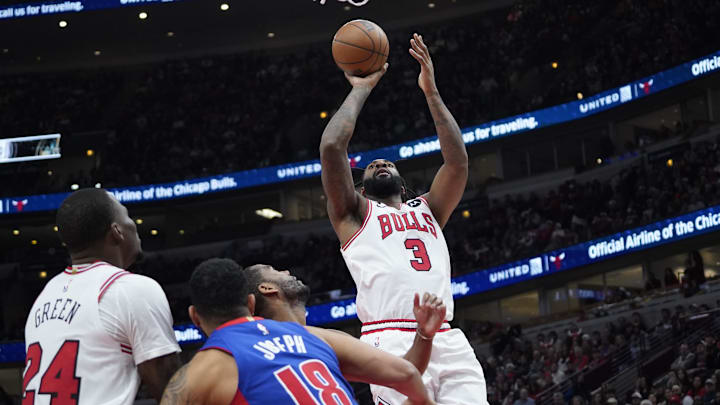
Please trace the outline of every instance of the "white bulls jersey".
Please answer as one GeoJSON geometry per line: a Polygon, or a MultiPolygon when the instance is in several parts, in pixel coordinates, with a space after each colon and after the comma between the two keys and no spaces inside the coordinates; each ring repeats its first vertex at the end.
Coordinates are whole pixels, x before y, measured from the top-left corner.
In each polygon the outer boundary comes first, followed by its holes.
{"type": "Polygon", "coordinates": [[[76,405],[129,405],[133,403],[140,383],[136,365],[151,359],[179,351],[172,327],[172,318],[166,297],[158,283],[147,277],[128,272],[103,262],[70,267],[49,281],[33,305],[25,325],[26,363],[23,384],[23,405],[71,404],[76,405]]]}
{"type": "Polygon", "coordinates": [[[398,209],[379,202],[368,200],[367,214],[360,229],[342,246],[341,252],[358,289],[356,300],[358,318],[364,323],[386,320],[414,320],[413,309],[413,297],[415,293],[431,292],[442,298],[447,308],[447,320],[452,320],[454,307],[451,286],[451,268],[448,248],[440,226],[435,219],[426,200],[420,197],[407,202],[398,209]]]}

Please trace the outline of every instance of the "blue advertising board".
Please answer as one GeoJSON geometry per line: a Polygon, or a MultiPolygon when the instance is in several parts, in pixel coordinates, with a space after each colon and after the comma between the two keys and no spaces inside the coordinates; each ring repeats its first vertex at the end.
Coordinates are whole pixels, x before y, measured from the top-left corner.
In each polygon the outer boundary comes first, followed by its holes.
{"type": "MultiPolygon", "coordinates": [[[[462,134],[464,142],[470,145],[579,119],[602,112],[720,70],[720,50],[718,52],[611,90],[580,100],[463,129],[462,134]]],[[[318,176],[321,171],[320,161],[316,159],[307,161],[170,183],[118,188],[110,190],[121,203],[128,204],[174,199],[277,183],[318,176]]],[[[436,136],[350,155],[350,166],[363,167],[376,158],[383,158],[391,160],[408,159],[440,152],[439,142],[436,136]]],[[[69,193],[56,193],[0,199],[0,215],[23,212],[55,210],[69,193]]]]}
{"type": "Polygon", "coordinates": [[[132,6],[139,6],[147,4],[158,3],[176,2],[181,0],[48,0],[50,1],[34,2],[0,6],[0,20],[6,19],[10,19],[67,13],[77,13],[87,11],[132,6]]]}

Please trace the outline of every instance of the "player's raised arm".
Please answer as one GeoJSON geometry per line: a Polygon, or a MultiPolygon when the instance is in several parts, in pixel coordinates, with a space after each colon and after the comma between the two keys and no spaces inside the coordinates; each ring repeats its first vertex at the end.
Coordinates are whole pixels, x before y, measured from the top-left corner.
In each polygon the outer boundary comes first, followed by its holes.
{"type": "Polygon", "coordinates": [[[435,82],[434,68],[429,51],[420,35],[414,33],[409,53],[417,60],[421,67],[418,83],[425,95],[436,129],[444,162],[437,173],[429,191],[425,196],[436,219],[442,227],[446,224],[452,212],[457,206],[461,199],[465,189],[468,175],[468,157],[459,126],[441,98],[435,82]]]}
{"type": "Polygon", "coordinates": [[[305,327],[311,332],[325,341],[332,347],[336,354],[343,374],[348,380],[386,386],[392,388],[408,397],[412,405],[421,405],[433,404],[423,384],[421,375],[415,366],[408,361],[375,348],[351,336],[345,334],[314,327],[305,327]]]}
{"type": "MultiPolygon", "coordinates": [[[[356,193],[348,159],[347,150],[351,138],[353,134],[357,119],[364,104],[373,89],[387,70],[388,63],[381,70],[363,78],[346,74],[346,79],[352,84],[352,89],[339,109],[334,115],[323,132],[320,145],[320,153],[322,168],[322,182],[325,193],[328,199],[328,215],[342,243],[346,242],[344,238],[345,230],[341,231],[338,227],[342,221],[352,216],[360,217],[360,221],[364,215],[366,208],[361,202],[363,197],[356,193]]],[[[348,238],[354,231],[349,233],[348,238]]]]}
{"type": "Polygon", "coordinates": [[[230,356],[217,350],[212,349],[198,352],[189,363],[178,370],[168,384],[164,392],[160,405],[226,405],[232,403],[237,392],[238,372],[234,359],[230,356]],[[236,378],[228,378],[234,375],[236,378]]]}

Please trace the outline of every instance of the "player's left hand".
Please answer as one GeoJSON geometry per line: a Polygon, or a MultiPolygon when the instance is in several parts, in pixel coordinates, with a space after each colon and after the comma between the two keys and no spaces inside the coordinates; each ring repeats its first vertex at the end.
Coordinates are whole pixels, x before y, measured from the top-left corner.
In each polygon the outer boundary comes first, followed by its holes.
{"type": "Polygon", "coordinates": [[[411,47],[409,51],[413,58],[417,60],[421,67],[421,70],[418,79],[418,84],[425,94],[427,95],[437,91],[435,80],[434,69],[433,63],[428,49],[423,40],[422,36],[415,33],[410,41],[411,47]]]}
{"type": "Polygon", "coordinates": [[[440,298],[433,294],[425,292],[423,295],[421,304],[419,294],[416,293],[414,297],[414,306],[413,310],[418,326],[420,332],[424,337],[432,338],[440,328],[445,321],[446,311],[446,306],[440,298]]]}

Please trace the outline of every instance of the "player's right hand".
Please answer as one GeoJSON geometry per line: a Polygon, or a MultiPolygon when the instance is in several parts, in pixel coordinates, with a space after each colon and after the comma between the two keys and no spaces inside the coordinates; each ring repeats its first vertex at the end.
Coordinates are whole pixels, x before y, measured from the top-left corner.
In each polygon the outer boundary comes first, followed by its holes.
{"type": "Polygon", "coordinates": [[[389,63],[385,63],[383,67],[379,70],[367,76],[363,77],[355,76],[345,73],[345,76],[349,83],[355,88],[366,88],[370,90],[374,88],[385,73],[389,67],[389,63]]]}
{"type": "Polygon", "coordinates": [[[413,310],[418,328],[423,337],[432,338],[440,328],[445,321],[446,311],[446,307],[441,298],[433,294],[427,292],[423,294],[422,303],[417,292],[414,297],[414,306],[413,310]]]}

